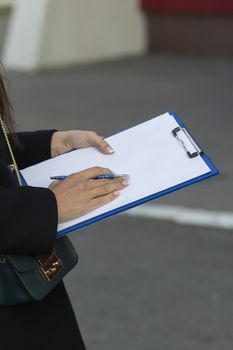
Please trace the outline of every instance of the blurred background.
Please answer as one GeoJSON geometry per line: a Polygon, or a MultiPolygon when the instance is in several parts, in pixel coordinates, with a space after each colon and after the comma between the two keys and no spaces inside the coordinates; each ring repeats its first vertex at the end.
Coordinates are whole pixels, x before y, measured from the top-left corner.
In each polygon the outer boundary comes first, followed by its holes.
{"type": "Polygon", "coordinates": [[[0,45],[1,59],[7,71],[9,93],[13,103],[16,119],[20,130],[55,128],[60,130],[77,129],[95,130],[101,135],[107,136],[170,110],[176,111],[218,167],[221,173],[219,177],[194,186],[143,206],[143,211],[132,210],[81,230],[71,235],[80,257],[79,266],[66,278],[66,283],[88,350],[132,350],[197,350],[231,350],[233,345],[233,166],[231,153],[233,148],[233,0],[57,0],[0,0],[0,45]]]}

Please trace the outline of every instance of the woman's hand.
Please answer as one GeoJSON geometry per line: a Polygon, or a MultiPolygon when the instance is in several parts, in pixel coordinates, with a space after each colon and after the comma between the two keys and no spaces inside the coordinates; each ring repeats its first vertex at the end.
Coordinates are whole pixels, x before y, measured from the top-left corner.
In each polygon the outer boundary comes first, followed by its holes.
{"type": "Polygon", "coordinates": [[[79,148],[83,148],[93,146],[97,148],[101,152],[105,154],[110,154],[114,152],[114,151],[106,141],[101,137],[92,131],[78,130],[71,130],[73,131],[56,132],[53,134],[51,142],[51,156],[54,157],[67,152],[73,149],[79,148]]]}
{"type": "Polygon", "coordinates": [[[58,219],[59,223],[65,222],[76,218],[85,214],[114,200],[119,195],[119,191],[127,187],[129,183],[128,180],[129,180],[128,176],[118,178],[109,180],[101,179],[94,180],[93,178],[99,175],[110,173],[112,173],[111,170],[99,167],[93,167],[80,172],[75,173],[71,175],[65,180],[52,182],[49,187],[54,193],[57,199],[58,211],[58,219]]]}

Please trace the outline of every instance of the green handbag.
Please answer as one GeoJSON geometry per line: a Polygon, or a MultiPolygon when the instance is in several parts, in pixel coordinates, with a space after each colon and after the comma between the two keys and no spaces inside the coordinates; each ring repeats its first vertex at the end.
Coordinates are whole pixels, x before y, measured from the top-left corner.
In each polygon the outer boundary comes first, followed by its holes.
{"type": "Polygon", "coordinates": [[[44,256],[22,255],[9,254],[5,255],[0,255],[0,305],[10,306],[28,303],[34,301],[38,301],[43,299],[62,279],[78,262],[78,257],[74,248],[70,241],[67,237],[64,237],[57,239],[55,246],[51,254],[44,256]]]}

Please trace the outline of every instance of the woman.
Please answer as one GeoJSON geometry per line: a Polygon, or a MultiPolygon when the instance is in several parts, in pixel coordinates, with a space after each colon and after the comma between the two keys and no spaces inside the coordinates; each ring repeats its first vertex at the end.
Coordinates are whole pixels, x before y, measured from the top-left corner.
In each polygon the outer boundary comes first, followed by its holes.
{"type": "MultiPolygon", "coordinates": [[[[1,75],[0,78],[0,112],[1,116],[0,131],[0,253],[11,254],[41,254],[46,255],[51,252],[55,244],[57,224],[82,215],[113,200],[119,195],[119,191],[125,188],[128,184],[127,177],[113,180],[93,180],[94,177],[111,171],[107,169],[96,167],[73,174],[63,181],[59,181],[51,184],[50,188],[20,187],[17,178],[17,170],[12,164],[14,157],[19,168],[23,168],[45,160],[76,148],[94,146],[98,148],[102,153],[110,155],[113,151],[109,145],[99,136],[93,132],[75,130],[77,131],[58,132],[54,130],[16,133],[9,102],[1,75]],[[13,154],[10,152],[5,133],[6,131],[11,142],[13,154]]],[[[8,307],[0,306],[0,348],[13,350],[17,345],[17,349],[31,350],[42,349],[58,349],[80,350],[85,348],[70,302],[62,282],[42,301],[21,305],[8,307]]]]}

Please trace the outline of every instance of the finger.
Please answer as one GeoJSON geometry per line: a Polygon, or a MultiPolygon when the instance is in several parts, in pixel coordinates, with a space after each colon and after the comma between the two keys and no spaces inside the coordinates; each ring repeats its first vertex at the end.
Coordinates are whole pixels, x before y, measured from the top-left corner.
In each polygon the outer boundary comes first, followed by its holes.
{"type": "Polygon", "coordinates": [[[100,175],[107,174],[111,174],[113,173],[110,169],[97,166],[89,168],[88,168],[84,170],[70,174],[67,178],[68,179],[63,180],[64,182],[67,181],[72,181],[70,182],[77,181],[75,182],[82,180],[90,180],[100,175]]]}
{"type": "Polygon", "coordinates": [[[91,203],[92,209],[95,209],[100,207],[109,203],[115,199],[120,195],[119,191],[115,191],[115,192],[110,193],[104,196],[98,197],[91,200],[91,203]]]}
{"type": "Polygon", "coordinates": [[[84,170],[85,171],[80,172],[80,175],[84,178],[88,180],[93,179],[98,176],[100,175],[107,174],[111,174],[113,173],[110,169],[96,166],[96,167],[89,168],[84,170]]]}
{"type": "Polygon", "coordinates": [[[103,196],[107,194],[112,192],[121,190],[128,186],[129,185],[128,181],[124,183],[123,184],[124,180],[123,182],[113,183],[104,184],[104,185],[96,187],[91,190],[92,197],[94,198],[99,196],[103,196]]]}
{"type": "Polygon", "coordinates": [[[129,176],[125,175],[124,176],[113,179],[90,179],[89,181],[91,185],[91,188],[95,188],[99,186],[102,186],[106,184],[121,183],[125,180],[129,180],[129,176]]]}
{"type": "Polygon", "coordinates": [[[114,153],[114,151],[112,147],[100,136],[94,132],[90,134],[90,138],[89,141],[91,145],[95,147],[102,153],[106,154],[110,154],[114,153]]]}
{"type": "Polygon", "coordinates": [[[100,175],[107,174],[111,174],[113,173],[110,169],[96,166],[96,167],[89,168],[79,172],[73,173],[67,177],[68,178],[62,181],[62,182],[68,186],[71,186],[76,185],[80,182],[82,182],[88,180],[92,180],[96,177],[100,175]]]}

